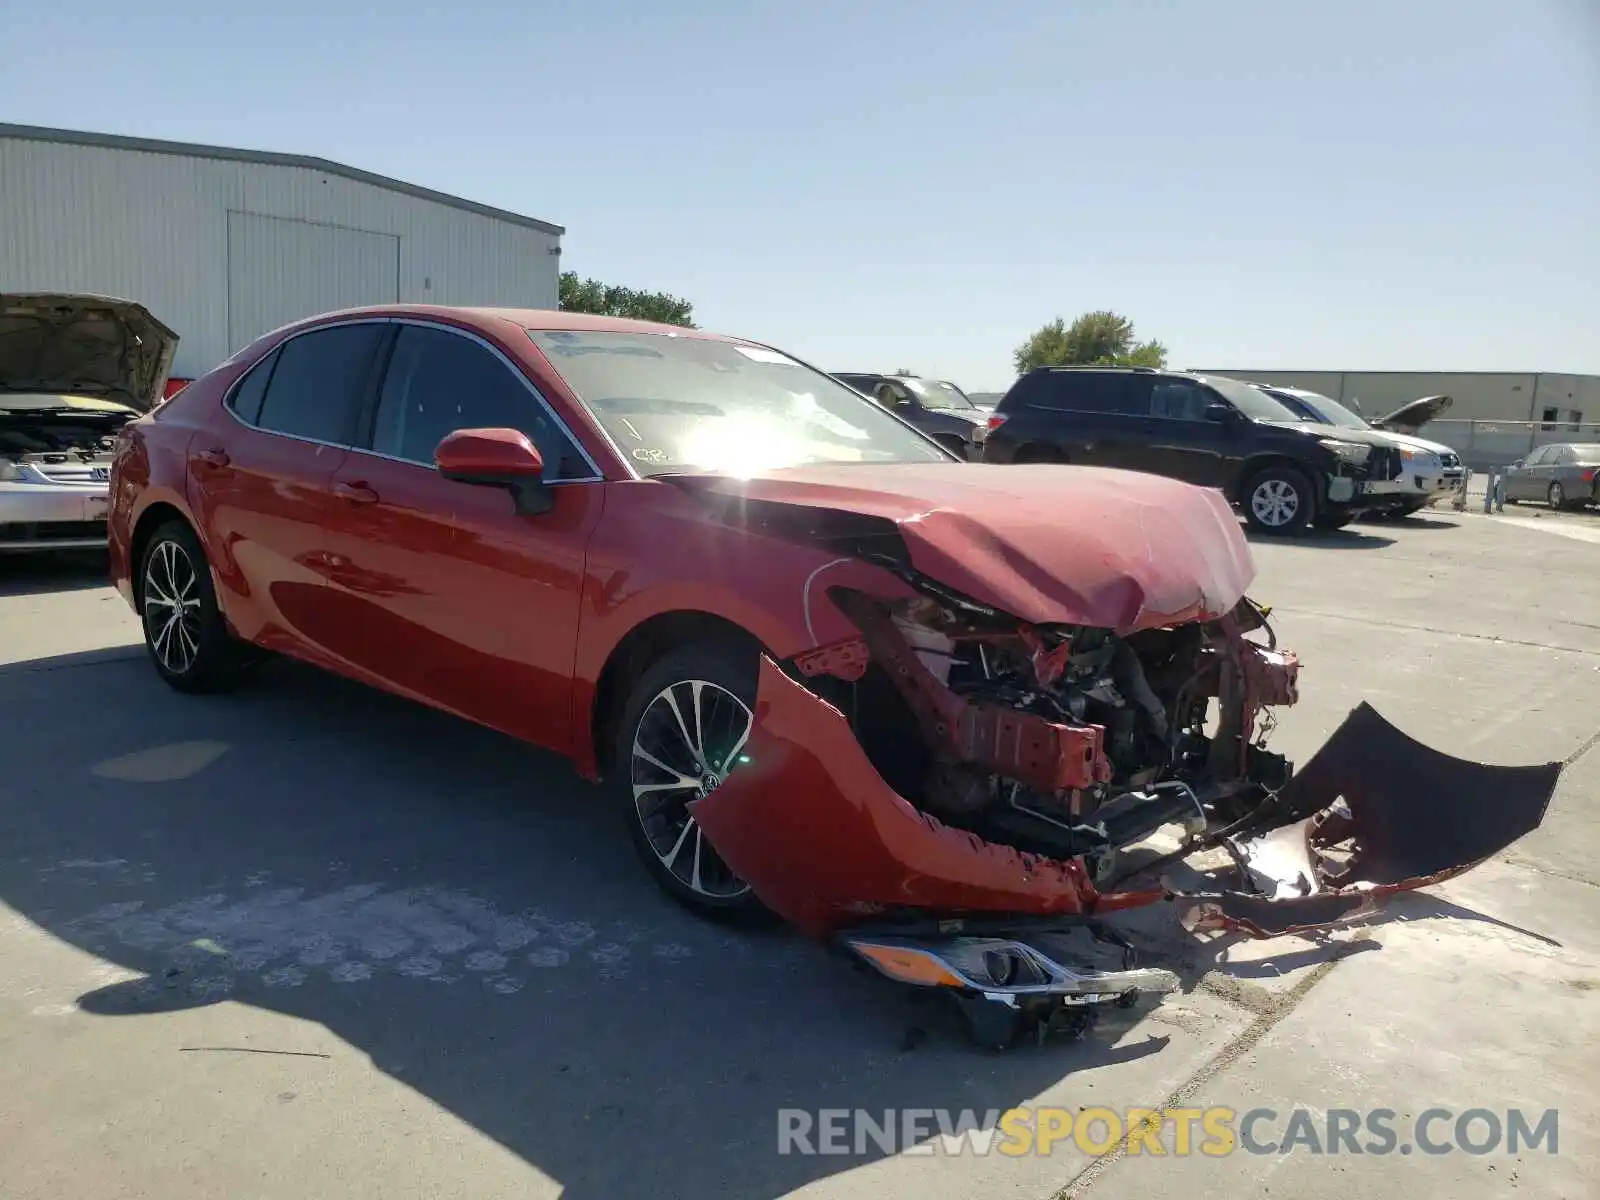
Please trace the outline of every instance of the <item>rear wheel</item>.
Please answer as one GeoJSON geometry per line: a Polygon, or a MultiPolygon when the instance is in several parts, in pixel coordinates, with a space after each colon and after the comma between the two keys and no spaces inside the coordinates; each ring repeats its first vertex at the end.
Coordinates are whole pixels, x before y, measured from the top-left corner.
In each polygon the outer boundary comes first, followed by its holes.
{"type": "Polygon", "coordinates": [[[1286,466],[1272,466],[1253,475],[1243,490],[1243,505],[1247,521],[1251,527],[1261,532],[1276,535],[1291,535],[1302,531],[1314,515],[1314,495],[1310,481],[1302,471],[1286,466]]]}
{"type": "Polygon", "coordinates": [[[231,635],[218,605],[207,560],[195,532],[185,523],[177,520],[165,523],[152,534],[143,551],[138,576],[138,602],[146,646],[156,670],[169,685],[180,691],[199,693],[223,691],[235,686],[261,655],[231,635]]]}
{"type": "Polygon", "coordinates": [[[723,921],[746,920],[767,915],[749,887],[721,860],[688,810],[689,804],[713,791],[734,770],[751,730],[759,659],[747,650],[710,641],[673,650],[645,671],[634,684],[620,719],[612,757],[615,786],[634,847],[655,880],[673,898],[698,913],[723,921]]]}
{"type": "Polygon", "coordinates": [[[1547,501],[1550,508],[1558,510],[1568,507],[1563,485],[1558,481],[1550,483],[1547,494],[1547,501]]]}

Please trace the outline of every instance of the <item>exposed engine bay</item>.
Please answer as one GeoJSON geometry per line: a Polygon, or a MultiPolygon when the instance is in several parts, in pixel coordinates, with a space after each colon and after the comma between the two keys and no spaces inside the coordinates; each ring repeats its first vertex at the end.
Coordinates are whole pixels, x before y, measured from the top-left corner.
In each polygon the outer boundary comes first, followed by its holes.
{"type": "Polygon", "coordinates": [[[1198,838],[1214,817],[1236,820],[1289,780],[1291,764],[1264,748],[1273,723],[1268,707],[1295,702],[1298,660],[1275,646],[1265,612],[1247,599],[1222,620],[1119,636],[1103,628],[1031,626],[969,602],[923,597],[887,605],[861,593],[835,589],[829,597],[862,631],[861,642],[802,656],[795,663],[801,674],[848,684],[817,689],[847,713],[872,763],[901,796],[948,825],[1034,855],[1082,858],[1097,884],[1114,874],[1119,850],[1172,823],[1198,838]],[[1214,706],[1222,712],[1211,729],[1214,706]]]}
{"type": "Polygon", "coordinates": [[[131,411],[104,411],[63,406],[59,409],[10,409],[6,403],[14,398],[0,396],[0,459],[19,464],[34,464],[48,474],[55,468],[107,466],[114,455],[117,430],[138,415],[131,411]]]}

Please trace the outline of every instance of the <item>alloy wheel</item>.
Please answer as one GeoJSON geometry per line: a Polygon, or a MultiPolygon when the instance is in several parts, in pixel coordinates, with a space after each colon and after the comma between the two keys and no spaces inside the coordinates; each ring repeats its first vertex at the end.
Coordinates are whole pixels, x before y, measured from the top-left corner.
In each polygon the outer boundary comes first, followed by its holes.
{"type": "Polygon", "coordinates": [[[631,753],[631,783],[636,814],[650,847],[667,871],[697,894],[722,902],[745,896],[750,890],[716,854],[687,808],[689,804],[710,794],[738,764],[754,720],[750,709],[737,696],[713,682],[693,679],[672,683],[656,695],[645,708],[636,727],[631,753]]]}
{"type": "Polygon", "coordinates": [[[142,587],[143,622],[150,647],[163,667],[173,675],[184,676],[193,668],[199,651],[201,628],[201,604],[199,578],[188,552],[174,540],[163,540],[153,548],[147,560],[142,587]]]}
{"type": "Polygon", "coordinates": [[[1300,496],[1298,490],[1287,480],[1273,478],[1262,481],[1254,490],[1250,500],[1252,513],[1264,526],[1279,528],[1289,524],[1294,520],[1300,508],[1300,496]]]}
{"type": "Polygon", "coordinates": [[[1548,497],[1549,507],[1557,509],[1562,508],[1565,504],[1564,488],[1560,482],[1552,482],[1549,488],[1548,497]]]}

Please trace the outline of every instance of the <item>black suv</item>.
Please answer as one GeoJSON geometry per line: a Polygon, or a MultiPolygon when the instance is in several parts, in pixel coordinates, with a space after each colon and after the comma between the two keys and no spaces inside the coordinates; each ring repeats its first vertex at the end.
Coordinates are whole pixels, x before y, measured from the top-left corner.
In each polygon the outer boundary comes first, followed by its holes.
{"type": "Polygon", "coordinates": [[[1340,528],[1376,504],[1365,498],[1370,482],[1398,477],[1402,464],[1393,439],[1375,431],[1337,428],[1307,422],[1261,391],[1229,378],[1147,368],[1043,367],[1020,378],[1002,398],[989,422],[983,460],[990,462],[1063,462],[1139,470],[1222,489],[1255,529],[1276,534],[1296,533],[1309,523],[1324,528],[1340,528]]]}
{"type": "Polygon", "coordinates": [[[971,461],[980,460],[990,410],[979,407],[958,387],[952,383],[909,376],[895,376],[872,373],[835,372],[832,377],[878,402],[961,458],[971,461]]]}

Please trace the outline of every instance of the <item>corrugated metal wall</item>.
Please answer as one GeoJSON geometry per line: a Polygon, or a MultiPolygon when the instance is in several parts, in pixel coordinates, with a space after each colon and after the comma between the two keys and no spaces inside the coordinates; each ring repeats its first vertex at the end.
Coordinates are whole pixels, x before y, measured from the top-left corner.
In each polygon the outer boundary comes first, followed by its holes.
{"type": "Polygon", "coordinates": [[[555,308],[558,302],[558,235],[308,168],[0,137],[0,290],[81,291],[138,299],[182,336],[173,374],[197,376],[264,331],[300,316],[352,303],[391,301],[555,308]]]}

